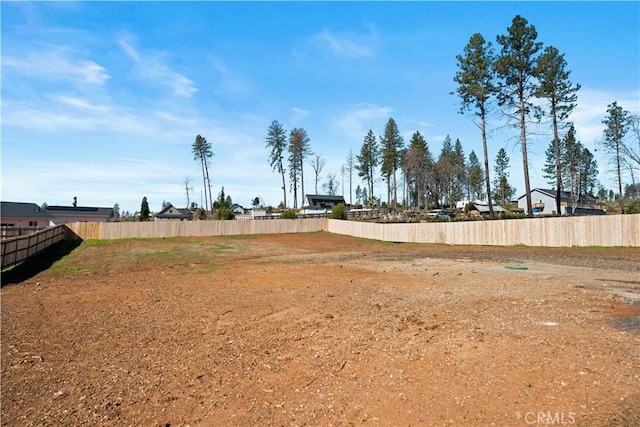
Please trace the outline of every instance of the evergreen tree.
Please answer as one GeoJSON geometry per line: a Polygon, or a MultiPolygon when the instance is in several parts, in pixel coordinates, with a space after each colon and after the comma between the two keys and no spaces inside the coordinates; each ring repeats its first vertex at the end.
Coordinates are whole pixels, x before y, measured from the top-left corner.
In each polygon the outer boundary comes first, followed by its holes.
{"type": "Polygon", "coordinates": [[[595,189],[598,185],[598,166],[593,154],[585,147],[583,146],[581,156],[581,165],[582,173],[580,183],[580,193],[587,195],[594,196],[595,189]]]}
{"type": "Polygon", "coordinates": [[[602,144],[610,159],[614,160],[616,167],[616,172],[618,184],[619,198],[621,213],[624,213],[624,204],[622,188],[622,165],[623,161],[622,154],[622,147],[624,138],[627,132],[630,121],[630,113],[617,104],[617,102],[608,105],[607,115],[603,121],[606,127],[604,131],[604,139],[602,144]]]}
{"type": "Polygon", "coordinates": [[[351,206],[352,202],[352,195],[353,171],[355,167],[355,162],[353,152],[354,151],[350,150],[349,153],[346,158],[345,168],[348,173],[349,185],[349,203],[351,206]]]}
{"type": "Polygon", "coordinates": [[[455,177],[454,150],[451,138],[448,134],[443,141],[443,145],[439,156],[434,166],[435,186],[435,193],[434,195],[439,206],[447,205],[451,206],[452,202],[455,177]]]}
{"type": "Polygon", "coordinates": [[[510,168],[509,159],[505,150],[502,147],[497,154],[495,161],[494,172],[494,180],[493,184],[495,189],[493,199],[498,203],[505,203],[509,202],[516,190],[510,186],[508,179],[509,175],[508,170],[510,168]]]}
{"type": "Polygon", "coordinates": [[[200,161],[203,175],[203,179],[205,202],[205,212],[212,208],[212,204],[213,202],[211,194],[211,186],[209,174],[209,160],[213,155],[212,146],[206,139],[200,135],[197,135],[195,141],[192,145],[192,153],[195,161],[200,161]],[[207,189],[208,191],[208,198],[207,195],[207,189]]]}
{"type": "Polygon", "coordinates": [[[289,158],[290,184],[294,192],[294,209],[297,208],[297,195],[298,181],[300,181],[300,187],[302,195],[302,203],[304,203],[304,160],[311,154],[310,145],[310,140],[306,132],[303,128],[295,128],[290,132],[289,143],[289,158]]]}
{"type": "Polygon", "coordinates": [[[403,166],[405,173],[405,179],[407,182],[409,197],[409,202],[415,209],[419,209],[422,202],[426,208],[428,204],[427,194],[432,176],[433,164],[433,159],[425,139],[417,130],[412,136],[409,146],[403,158],[403,166]]]}
{"type": "Polygon", "coordinates": [[[364,179],[367,184],[368,194],[373,195],[373,187],[375,170],[379,163],[378,150],[377,142],[374,134],[372,130],[369,130],[365,138],[359,155],[356,156],[357,163],[355,167],[360,177],[364,179]]]}
{"type": "Polygon", "coordinates": [[[462,199],[464,197],[465,189],[467,186],[467,170],[464,152],[460,140],[456,139],[454,146],[454,149],[452,159],[453,171],[452,169],[453,177],[453,185],[450,206],[455,206],[455,202],[462,199]]]}
{"type": "Polygon", "coordinates": [[[580,84],[573,86],[569,80],[570,71],[566,70],[566,62],[563,55],[554,46],[548,46],[538,59],[535,71],[539,81],[539,86],[535,92],[537,97],[546,99],[549,104],[548,108],[552,121],[553,137],[556,165],[555,169],[556,175],[556,212],[561,212],[562,170],[560,163],[561,159],[561,151],[559,133],[559,127],[575,107],[577,98],[576,92],[580,89],[580,84]]]}
{"type": "Polygon", "coordinates": [[[552,140],[545,152],[545,161],[543,169],[543,176],[548,184],[553,188],[556,188],[558,172],[562,170],[562,165],[560,162],[560,156],[557,155],[556,148],[558,148],[560,154],[564,152],[563,139],[557,144],[552,140]]]}
{"type": "Polygon", "coordinates": [[[457,92],[462,101],[461,113],[474,109],[474,115],[479,121],[478,125],[481,131],[484,157],[484,176],[490,213],[492,218],[494,214],[492,201],[490,196],[491,192],[486,128],[487,116],[489,109],[489,101],[496,91],[494,83],[495,74],[493,69],[494,55],[491,43],[486,41],[481,34],[477,33],[472,35],[469,42],[464,50],[464,56],[460,55],[456,57],[459,70],[453,80],[458,84],[457,92]]]}
{"type": "Polygon", "coordinates": [[[393,118],[389,118],[385,126],[384,134],[380,138],[381,161],[380,166],[381,175],[387,180],[387,205],[392,205],[396,208],[397,202],[397,171],[401,164],[401,153],[403,146],[403,139],[399,132],[396,122],[393,118]]]}
{"type": "Polygon", "coordinates": [[[282,179],[283,201],[283,206],[285,210],[287,205],[286,196],[287,191],[285,179],[284,152],[286,148],[286,131],[278,121],[274,120],[269,127],[267,131],[267,135],[265,141],[266,148],[270,149],[269,159],[270,165],[274,171],[280,173],[282,179]]]}
{"type": "Polygon", "coordinates": [[[483,169],[475,152],[472,150],[469,156],[468,163],[468,189],[469,199],[474,198],[479,200],[483,199],[484,180],[484,176],[483,169]]]}
{"type": "Polygon", "coordinates": [[[141,205],[140,216],[140,221],[149,221],[150,215],[150,211],[148,203],[146,196],[142,199],[141,205]]]}
{"type": "Polygon", "coordinates": [[[497,96],[499,105],[503,107],[508,118],[513,121],[520,130],[520,141],[522,153],[527,211],[528,216],[533,216],[528,161],[526,124],[528,115],[538,109],[529,101],[535,94],[537,89],[534,77],[536,76],[535,67],[537,60],[536,55],[543,45],[537,41],[537,31],[533,25],[528,25],[528,21],[519,15],[512,20],[512,24],[507,30],[509,34],[497,36],[497,41],[501,46],[501,52],[494,64],[494,68],[500,80],[497,96]]]}

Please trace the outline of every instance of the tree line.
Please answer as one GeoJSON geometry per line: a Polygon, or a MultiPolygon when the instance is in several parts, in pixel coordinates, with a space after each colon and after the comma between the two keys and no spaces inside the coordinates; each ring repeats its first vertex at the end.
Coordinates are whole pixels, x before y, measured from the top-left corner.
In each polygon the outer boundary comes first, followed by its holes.
{"type": "MultiPolygon", "coordinates": [[[[453,79],[458,85],[454,93],[461,100],[460,113],[469,115],[479,129],[482,143],[482,164],[474,149],[466,158],[459,139],[453,140],[448,135],[436,160],[432,154],[424,137],[416,130],[406,148],[394,118],[389,118],[382,134],[377,137],[372,130],[368,131],[357,156],[350,151],[342,168],[342,174],[348,173],[349,200],[352,204],[353,171],[363,180],[355,189],[356,203],[363,205],[381,203],[374,193],[374,184],[380,180],[386,185],[387,206],[396,207],[398,203],[398,188],[402,191],[402,203],[414,208],[450,206],[462,198],[486,199],[493,217],[493,203],[509,202],[517,190],[509,183],[509,158],[503,147],[497,152],[491,172],[488,148],[489,120],[495,117],[501,120],[495,126],[507,125],[517,129],[522,158],[527,213],[533,215],[529,174],[528,148],[529,126],[534,123],[550,124],[551,137],[543,172],[546,180],[556,191],[556,212],[561,212],[561,195],[564,190],[576,196],[602,194],[605,190],[597,181],[598,167],[593,154],[577,140],[575,126],[568,118],[577,105],[577,93],[581,86],[572,82],[565,56],[557,47],[543,45],[534,26],[517,14],[504,35],[496,35],[497,53],[492,43],[479,33],[472,34],[462,54],[456,56],[458,69],[453,79]]],[[[602,147],[616,165],[619,200],[623,207],[622,175],[626,168],[633,180],[633,173],[640,165],[640,135],[637,118],[613,102],[608,106],[602,147]],[[626,131],[634,129],[638,148],[625,140],[626,131]]],[[[284,204],[286,208],[286,171],[288,166],[290,183],[294,198],[293,208],[297,208],[297,193],[300,188],[304,199],[303,159],[312,154],[306,132],[297,128],[291,131],[287,144],[286,130],[275,120],[267,130],[266,147],[271,150],[269,160],[273,170],[281,175],[284,204]]],[[[322,166],[321,158],[317,155],[311,164],[316,175],[316,193],[318,176],[322,166]]],[[[334,174],[330,174],[327,187],[332,193],[337,187],[334,174]]]]}

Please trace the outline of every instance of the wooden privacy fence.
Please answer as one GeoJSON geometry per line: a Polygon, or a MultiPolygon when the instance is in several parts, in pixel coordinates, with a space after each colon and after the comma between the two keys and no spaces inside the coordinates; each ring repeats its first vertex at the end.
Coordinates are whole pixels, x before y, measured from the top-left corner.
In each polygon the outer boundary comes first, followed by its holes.
{"type": "Polygon", "coordinates": [[[591,246],[610,246],[640,247],[640,214],[624,215],[557,217],[505,220],[482,220],[462,222],[381,224],[351,221],[328,220],[327,231],[334,233],[393,242],[433,243],[438,244],[511,246],[517,245],[554,247],[591,246]]]}
{"type": "Polygon", "coordinates": [[[322,218],[300,219],[295,220],[281,219],[264,220],[190,221],[125,222],[99,223],[76,223],[66,224],[73,233],[83,240],[102,239],[145,238],[161,238],[185,236],[212,236],[262,234],[301,233],[318,231],[326,229],[326,219],[322,218]]]}
{"type": "Polygon", "coordinates": [[[40,252],[52,245],[65,239],[69,229],[64,225],[59,225],[49,228],[43,229],[27,235],[18,236],[0,240],[1,266],[2,269],[15,265],[40,252]]]}
{"type": "Polygon", "coordinates": [[[185,236],[210,236],[256,234],[301,233],[325,230],[334,233],[384,241],[446,244],[511,246],[518,245],[560,247],[583,246],[615,246],[640,247],[640,214],[628,215],[585,216],[577,217],[556,217],[508,220],[431,223],[405,223],[383,224],[355,221],[347,221],[319,218],[315,219],[275,220],[185,221],[98,223],[80,223],[66,224],[80,239],[155,238],[185,236]]]}

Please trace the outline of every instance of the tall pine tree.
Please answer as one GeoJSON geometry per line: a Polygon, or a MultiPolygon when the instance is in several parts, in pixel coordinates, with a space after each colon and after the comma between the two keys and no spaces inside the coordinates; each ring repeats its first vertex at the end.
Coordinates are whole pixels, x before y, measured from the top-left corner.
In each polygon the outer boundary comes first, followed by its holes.
{"type": "Polygon", "coordinates": [[[286,195],[287,191],[285,179],[284,154],[287,142],[286,137],[286,131],[278,121],[274,120],[268,128],[265,143],[266,148],[270,149],[269,159],[270,165],[274,171],[280,173],[282,181],[283,199],[283,208],[286,209],[287,205],[286,195]]]}
{"type": "Polygon", "coordinates": [[[481,34],[477,33],[472,35],[464,51],[464,55],[456,56],[459,70],[453,80],[458,84],[457,92],[462,101],[461,113],[472,110],[475,117],[479,121],[478,125],[481,131],[484,161],[484,176],[489,208],[491,217],[494,215],[492,201],[490,196],[491,192],[489,165],[489,158],[487,146],[487,117],[489,110],[489,102],[496,89],[494,82],[495,75],[493,67],[494,55],[491,43],[486,41],[481,34]]]}
{"type": "Polygon", "coordinates": [[[372,197],[374,193],[373,186],[375,175],[375,171],[379,163],[379,151],[375,135],[372,130],[369,130],[365,138],[359,155],[356,155],[356,163],[355,167],[360,177],[364,179],[367,184],[368,194],[372,197]]]}
{"type": "Polygon", "coordinates": [[[538,52],[543,44],[537,41],[537,31],[533,25],[528,25],[528,21],[519,14],[513,18],[511,26],[507,28],[508,34],[497,36],[497,41],[501,46],[501,51],[493,66],[500,80],[497,96],[499,105],[503,107],[505,115],[520,129],[520,141],[522,154],[527,212],[527,216],[533,216],[529,172],[527,142],[527,121],[530,114],[538,109],[530,101],[536,91],[535,70],[538,52]]]}
{"type": "Polygon", "coordinates": [[[554,148],[556,163],[556,212],[561,212],[561,198],[562,184],[560,160],[561,156],[559,128],[568,117],[576,105],[577,96],[576,92],[580,89],[580,84],[572,85],[569,79],[570,71],[566,69],[567,65],[563,54],[559,53],[558,49],[549,45],[538,59],[535,72],[539,81],[539,86],[535,92],[536,96],[547,100],[552,123],[554,148]]]}
{"type": "Polygon", "coordinates": [[[388,205],[397,206],[397,171],[400,167],[401,161],[401,154],[403,147],[403,139],[399,132],[396,122],[392,117],[386,122],[384,134],[380,138],[380,145],[381,155],[380,170],[382,175],[387,181],[388,205]]]}
{"type": "Polygon", "coordinates": [[[468,189],[467,193],[469,198],[474,198],[479,200],[483,200],[483,191],[484,187],[483,183],[485,178],[484,176],[483,169],[475,152],[472,150],[470,154],[469,153],[467,176],[468,174],[468,189]]]}

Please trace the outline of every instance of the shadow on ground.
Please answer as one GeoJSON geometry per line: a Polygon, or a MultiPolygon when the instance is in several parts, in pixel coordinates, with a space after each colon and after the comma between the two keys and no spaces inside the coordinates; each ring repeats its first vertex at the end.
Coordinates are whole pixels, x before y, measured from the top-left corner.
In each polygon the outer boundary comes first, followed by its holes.
{"type": "Polygon", "coordinates": [[[36,255],[22,263],[6,270],[1,272],[0,285],[3,287],[9,284],[16,284],[27,280],[51,267],[57,261],[69,254],[83,242],[80,240],[64,240],[53,245],[36,255]]]}

